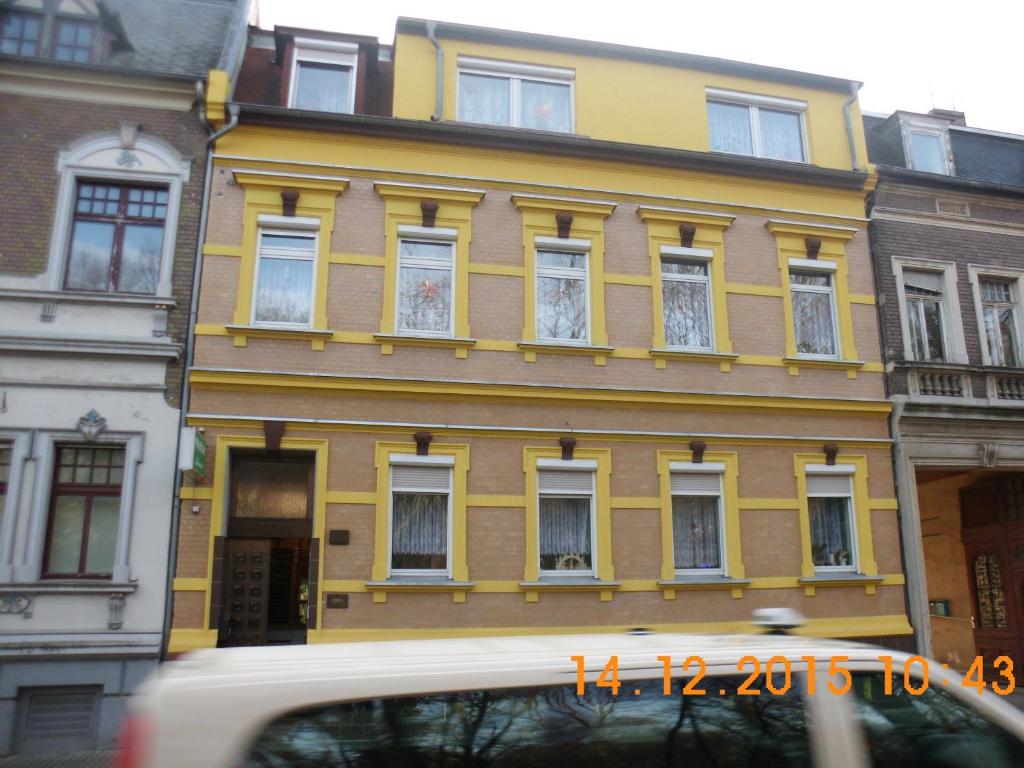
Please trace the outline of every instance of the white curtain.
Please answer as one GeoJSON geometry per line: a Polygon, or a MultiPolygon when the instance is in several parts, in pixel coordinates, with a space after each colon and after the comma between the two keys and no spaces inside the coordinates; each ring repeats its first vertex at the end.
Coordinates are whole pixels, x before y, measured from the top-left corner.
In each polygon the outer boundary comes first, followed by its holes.
{"type": "Polygon", "coordinates": [[[831,298],[829,293],[802,291],[794,289],[792,295],[796,348],[800,354],[832,355],[836,354],[831,298]]]}
{"type": "Polygon", "coordinates": [[[796,161],[804,160],[803,153],[800,115],[792,112],[785,112],[766,109],[760,109],[758,114],[760,123],[763,155],[768,158],[796,161]]]}
{"type": "Polygon", "coordinates": [[[753,151],[749,107],[741,105],[713,102],[708,102],[708,109],[710,145],[712,150],[751,155],[753,151]]]}
{"type": "Polygon", "coordinates": [[[541,570],[588,570],[592,568],[591,547],[591,515],[589,498],[541,498],[539,514],[540,564],[541,570]]]}
{"type": "Polygon", "coordinates": [[[309,323],[312,301],[312,284],[313,262],[301,259],[285,259],[260,257],[259,274],[256,290],[255,321],[300,324],[309,323]]]}
{"type": "Polygon", "coordinates": [[[722,568],[719,523],[718,496],[673,496],[672,501],[672,519],[675,569],[713,569],[722,568]]]}
{"type": "Polygon", "coordinates": [[[523,80],[521,84],[520,94],[521,106],[521,127],[563,132],[569,132],[571,128],[570,111],[570,89],[568,85],[523,80]]]}
{"type": "Polygon", "coordinates": [[[393,494],[392,568],[446,568],[447,542],[447,494],[397,493],[393,494]]]}
{"type": "Polygon", "coordinates": [[[831,498],[813,497],[808,500],[810,518],[812,557],[815,566],[848,566],[853,565],[849,515],[849,500],[845,498],[831,498]]]}
{"type": "Polygon", "coordinates": [[[460,74],[459,79],[459,120],[494,125],[510,125],[510,82],[508,78],[471,74],[460,74]]]}

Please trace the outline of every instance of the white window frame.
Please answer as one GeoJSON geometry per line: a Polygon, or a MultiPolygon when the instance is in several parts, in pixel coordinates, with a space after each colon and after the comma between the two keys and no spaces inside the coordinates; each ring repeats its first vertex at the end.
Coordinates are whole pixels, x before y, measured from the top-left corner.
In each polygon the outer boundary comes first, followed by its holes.
{"type": "Polygon", "coordinates": [[[399,225],[396,259],[395,302],[394,328],[396,334],[405,336],[443,338],[453,338],[455,334],[455,326],[457,291],[457,271],[456,267],[458,230],[450,228],[437,228],[407,225],[399,225]],[[449,245],[451,279],[450,283],[449,316],[449,326],[447,330],[439,331],[402,329],[400,321],[401,305],[401,276],[403,265],[434,269],[444,269],[440,262],[412,257],[403,258],[401,254],[403,241],[445,244],[449,245]]]}
{"type": "MultiPolygon", "coordinates": [[[[697,569],[675,568],[675,574],[681,577],[704,576],[727,576],[728,563],[727,558],[725,509],[723,481],[726,465],[721,462],[704,462],[700,463],[684,462],[669,462],[669,474],[714,474],[718,476],[719,486],[717,493],[720,568],[710,569],[695,568],[697,569]]],[[[679,496],[705,496],[711,495],[703,492],[688,492],[677,493],[671,490],[671,478],[670,480],[670,499],[679,496]]],[[[673,549],[673,566],[675,550],[674,525],[670,532],[673,549]]],[[[674,514],[670,518],[674,521],[674,514]]]]}
{"type": "Polygon", "coordinates": [[[433,578],[442,577],[452,579],[453,523],[453,475],[455,463],[455,456],[422,456],[411,454],[391,454],[389,458],[388,479],[388,503],[387,578],[413,578],[422,577],[433,578]],[[392,569],[393,552],[394,492],[407,493],[437,494],[438,490],[419,488],[412,486],[401,486],[396,488],[393,478],[393,468],[397,466],[448,467],[447,518],[446,522],[447,532],[446,569],[392,569]]]}
{"type": "Polygon", "coordinates": [[[983,364],[987,366],[995,365],[989,348],[984,318],[984,302],[981,296],[980,281],[992,279],[1012,283],[1011,290],[1016,299],[1015,318],[1018,340],[1017,354],[1020,367],[1024,367],[1024,319],[1022,315],[1024,304],[1024,271],[991,267],[983,265],[969,264],[967,268],[975,308],[978,331],[981,342],[983,364]]]}
{"type": "MultiPolygon", "coordinates": [[[[811,160],[806,121],[807,102],[800,100],[766,96],[709,87],[705,89],[706,103],[717,102],[747,107],[750,122],[752,154],[729,152],[725,150],[709,150],[716,152],[767,159],[783,162],[810,164],[811,160]],[[803,157],[800,161],[765,157],[760,122],[760,112],[762,108],[774,111],[788,112],[798,115],[799,121],[801,150],[803,157]]],[[[707,119],[709,148],[711,143],[710,126],[710,119],[707,119]]]]}
{"type": "Polygon", "coordinates": [[[346,112],[328,112],[328,114],[353,114],[355,110],[355,99],[358,70],[358,45],[353,43],[307,38],[296,38],[293,45],[288,104],[289,108],[296,108],[297,89],[300,63],[304,62],[350,68],[351,72],[346,112]]]}
{"type": "Polygon", "coordinates": [[[670,345],[667,339],[667,329],[664,325],[664,299],[663,297],[662,319],[666,348],[673,350],[707,352],[716,350],[712,264],[714,252],[709,249],[663,245],[659,249],[660,278],[662,282],[666,280],[679,282],[704,283],[707,295],[709,346],[705,347],[670,345]],[[682,261],[703,262],[707,273],[703,276],[694,275],[666,274],[661,266],[665,257],[682,261]]]}
{"type": "Polygon", "coordinates": [[[320,220],[312,217],[290,217],[262,214],[258,218],[257,244],[253,278],[252,302],[250,324],[254,327],[285,329],[308,329],[312,327],[316,300],[318,261],[320,241],[320,220]],[[257,321],[256,316],[258,305],[258,291],[260,268],[264,253],[262,241],[264,235],[297,236],[312,236],[313,242],[312,256],[308,257],[289,253],[276,253],[273,248],[266,256],[270,258],[312,262],[310,301],[307,321],[300,323],[257,321]]]}
{"type": "Polygon", "coordinates": [[[914,165],[911,137],[913,133],[936,136],[939,140],[940,154],[943,164],[943,169],[940,173],[947,175],[954,175],[954,167],[947,121],[929,118],[925,116],[915,116],[911,118],[905,116],[900,118],[901,136],[907,167],[912,170],[917,170],[914,165]]]}
{"type": "Polygon", "coordinates": [[[830,355],[795,352],[795,357],[812,360],[842,360],[842,350],[838,322],[835,278],[836,266],[835,262],[807,259],[789,258],[786,278],[790,293],[790,306],[792,318],[794,345],[798,340],[796,311],[793,302],[793,294],[797,292],[828,294],[830,302],[831,322],[835,353],[830,355]],[[790,276],[795,272],[814,272],[828,277],[829,281],[828,287],[805,285],[794,285],[790,276]]]}
{"type": "Polygon", "coordinates": [[[534,325],[536,340],[545,343],[578,346],[589,346],[592,332],[590,285],[591,245],[590,240],[570,238],[556,238],[536,236],[534,246],[534,325]],[[562,339],[542,336],[539,327],[539,281],[540,277],[581,279],[581,271],[584,284],[586,331],[584,339],[562,339]],[[586,266],[583,270],[568,268],[542,267],[538,264],[540,252],[561,252],[583,254],[586,260],[586,266]]]}
{"type": "MultiPolygon", "coordinates": [[[[510,92],[509,101],[510,115],[508,128],[522,128],[521,102],[521,88],[523,80],[569,86],[570,123],[567,134],[575,134],[575,70],[569,69],[460,56],[458,60],[458,74],[456,86],[456,119],[465,122],[461,117],[461,78],[463,74],[477,75],[508,79],[510,92]]],[[[543,131],[550,133],[564,133],[561,131],[543,131]]],[[[483,123],[483,125],[498,125],[491,123],[483,123]]]]}
{"type": "Polygon", "coordinates": [[[536,466],[537,478],[537,537],[538,572],[540,580],[556,580],[586,578],[597,578],[598,563],[596,506],[596,476],[598,467],[596,460],[567,460],[538,458],[536,466]],[[541,502],[543,498],[561,499],[568,498],[589,498],[591,545],[591,568],[586,570],[565,571],[553,570],[545,570],[540,567],[541,550],[540,529],[541,502]],[[571,471],[585,473],[589,473],[591,481],[591,493],[587,495],[573,489],[562,492],[555,490],[541,491],[540,475],[546,470],[571,471]]]}
{"type": "MultiPolygon", "coordinates": [[[[850,564],[846,566],[814,566],[815,573],[829,574],[838,573],[860,573],[857,524],[854,486],[856,470],[856,466],[851,464],[824,465],[809,464],[804,467],[806,494],[808,502],[808,521],[810,525],[810,516],[809,499],[814,498],[844,498],[848,500],[847,509],[850,537],[850,564]],[[847,477],[849,485],[848,494],[823,493],[811,492],[809,486],[809,478],[818,475],[841,475],[847,477]]],[[[810,544],[813,550],[813,540],[810,544]]]]}
{"type": "Polygon", "coordinates": [[[143,295],[114,292],[93,293],[89,295],[115,302],[126,296],[134,298],[171,298],[174,294],[172,279],[182,189],[190,180],[191,161],[163,140],[141,135],[137,125],[124,122],[120,131],[90,135],[72,144],[58,154],[57,169],[60,179],[48,262],[45,273],[33,277],[7,276],[0,278],[0,287],[35,289],[81,295],[83,291],[65,291],[64,287],[79,179],[103,183],[163,186],[168,192],[167,214],[164,220],[164,234],[156,293],[143,295]]]}
{"type": "Polygon", "coordinates": [[[913,355],[909,322],[909,309],[904,284],[904,269],[940,273],[943,277],[942,311],[945,355],[945,363],[966,364],[968,360],[963,323],[961,315],[957,281],[957,268],[954,262],[894,256],[892,260],[892,269],[896,284],[903,340],[904,359],[909,362],[925,362],[916,360],[913,355]]]}

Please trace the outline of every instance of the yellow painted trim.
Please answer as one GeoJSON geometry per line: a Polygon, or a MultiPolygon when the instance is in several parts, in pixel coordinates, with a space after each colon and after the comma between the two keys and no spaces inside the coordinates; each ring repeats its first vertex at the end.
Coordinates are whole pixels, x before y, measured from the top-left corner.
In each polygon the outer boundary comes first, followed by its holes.
{"type": "Polygon", "coordinates": [[[229,245],[208,243],[203,246],[203,252],[204,256],[242,257],[242,246],[238,245],[229,245]]]}
{"type": "MultiPolygon", "coordinates": [[[[661,586],[658,579],[628,579],[617,582],[612,586],[602,584],[586,585],[559,585],[554,582],[553,587],[564,587],[566,591],[592,591],[609,590],[625,593],[649,593],[662,591],[670,588],[661,586]]],[[[524,587],[519,580],[474,580],[472,588],[457,587],[470,593],[487,594],[514,594],[533,590],[532,584],[524,587]]],[[[753,577],[748,584],[742,585],[742,589],[769,590],[802,589],[801,577],[795,576],[753,577]]],[[[396,590],[389,587],[369,587],[365,579],[331,579],[324,582],[322,588],[326,592],[370,593],[380,589],[396,590]]],[[[879,576],[879,587],[896,587],[905,585],[903,573],[879,576]]],[[[697,585],[695,589],[719,589],[718,585],[697,585]]],[[[452,587],[442,585],[441,591],[452,591],[452,587]]],[[[680,585],[670,589],[684,589],[680,585]]],[[[735,588],[728,584],[727,589],[735,588]]]]}
{"type": "MultiPolygon", "coordinates": [[[[454,458],[451,498],[452,518],[452,550],[449,554],[451,579],[457,582],[469,581],[467,554],[467,476],[469,468],[470,450],[469,445],[432,442],[429,447],[431,455],[450,456],[454,458]]],[[[371,572],[373,581],[382,582],[388,580],[389,562],[388,532],[390,508],[390,455],[394,453],[403,454],[416,454],[416,444],[411,442],[393,442],[377,441],[375,445],[375,465],[377,476],[374,551],[374,559],[371,572]]],[[[378,597],[386,599],[386,592],[379,592],[378,597]]]]}
{"type": "Polygon", "coordinates": [[[854,400],[811,398],[791,398],[771,396],[682,393],[651,391],[608,390],[538,386],[522,386],[468,382],[439,382],[379,379],[368,380],[338,376],[192,370],[189,382],[198,389],[223,389],[235,391],[285,391],[356,392],[380,397],[397,394],[452,398],[461,401],[470,398],[486,398],[494,402],[520,399],[527,401],[614,403],[658,407],[662,406],[740,412],[768,410],[844,413],[888,417],[892,405],[886,400],[854,400]]]}
{"type": "MultiPolygon", "coordinates": [[[[853,237],[853,232],[836,229],[818,228],[811,225],[786,225],[769,222],[767,228],[776,238],[780,283],[782,291],[785,334],[785,348],[784,363],[789,367],[791,375],[798,375],[800,367],[820,367],[819,363],[829,363],[833,366],[854,365],[858,368],[863,367],[863,362],[859,361],[854,331],[848,282],[848,264],[844,243],[853,237]],[[789,273],[789,258],[806,259],[807,253],[805,240],[808,236],[819,238],[821,243],[818,259],[834,263],[837,269],[832,273],[833,289],[838,335],[839,359],[834,361],[816,361],[799,359],[795,339],[795,331],[789,273]]],[[[853,378],[857,375],[855,368],[847,368],[848,377],[853,378]]]]}
{"type": "Polygon", "coordinates": [[[797,510],[801,507],[799,499],[778,498],[742,498],[738,500],[738,508],[742,510],[797,510]]]}
{"type": "MultiPolygon", "coordinates": [[[[588,256],[588,277],[590,312],[589,345],[596,347],[608,347],[608,339],[606,325],[604,255],[605,250],[604,219],[614,210],[615,205],[555,199],[543,199],[513,195],[512,200],[522,214],[522,232],[524,255],[524,308],[522,342],[537,343],[536,319],[536,237],[557,237],[556,214],[562,212],[574,214],[570,237],[590,240],[588,256]]],[[[537,350],[524,348],[524,359],[528,362],[535,362],[537,350]]],[[[608,352],[594,353],[596,363],[603,364],[608,352]]]]}
{"type": "MultiPolygon", "coordinates": [[[[264,436],[217,435],[214,449],[215,455],[212,498],[208,543],[206,583],[213,584],[214,543],[217,535],[226,535],[226,525],[228,517],[228,491],[230,450],[243,448],[258,449],[265,448],[264,436]]],[[[311,451],[315,454],[314,465],[314,511],[312,536],[321,541],[321,547],[325,541],[327,490],[328,453],[329,439],[294,438],[284,437],[281,441],[281,450],[311,451]]],[[[212,594],[208,587],[205,596],[203,617],[209,617],[212,594]]],[[[325,558],[322,552],[319,566],[318,583],[322,584],[325,558]]],[[[322,621],[322,610],[317,612],[317,629],[322,621]]],[[[212,633],[216,642],[216,630],[212,633]]]]}
{"type": "Polygon", "coordinates": [[[168,653],[177,654],[207,648],[215,648],[217,643],[217,630],[186,628],[171,628],[168,649],[168,653]]]}
{"type": "MultiPolygon", "coordinates": [[[[868,468],[866,455],[838,454],[836,461],[840,464],[851,464],[856,467],[852,480],[855,534],[857,550],[857,573],[869,576],[879,575],[873,551],[873,536],[871,522],[871,505],[868,493],[868,468]]],[[[799,522],[802,559],[801,577],[810,578],[815,576],[811,544],[806,472],[807,465],[823,463],[822,454],[795,454],[794,465],[799,501],[799,522]]]]}
{"type": "Polygon", "coordinates": [[[469,270],[470,274],[480,274],[517,277],[522,278],[525,274],[525,270],[523,266],[515,265],[511,265],[480,263],[469,263],[469,270]]]}
{"type": "Polygon", "coordinates": [[[177,577],[173,579],[173,591],[178,592],[205,592],[209,586],[209,582],[204,578],[197,578],[177,577]]]}
{"type": "Polygon", "coordinates": [[[377,500],[377,496],[376,492],[370,491],[366,492],[344,491],[328,491],[326,495],[327,504],[376,504],[377,500]]]}
{"type": "MultiPolygon", "coordinates": [[[[738,486],[738,458],[736,452],[706,452],[703,459],[707,462],[724,463],[725,469],[722,480],[723,497],[721,501],[723,506],[725,550],[725,576],[736,579],[745,579],[745,571],[742,560],[738,486]]],[[[659,478],[661,513],[662,557],[660,573],[662,581],[676,579],[673,539],[671,482],[670,462],[692,462],[692,451],[674,451],[658,450],[657,455],[657,470],[659,478]]]]}
{"type": "MultiPolygon", "coordinates": [[[[594,498],[597,551],[596,557],[592,554],[595,578],[605,581],[614,581],[614,569],[612,559],[611,514],[610,495],[611,451],[607,449],[576,449],[573,459],[594,460],[598,463],[594,479],[595,494],[594,498]]],[[[559,448],[527,446],[523,450],[523,470],[525,475],[526,499],[525,522],[526,534],[524,582],[540,582],[539,553],[539,508],[537,460],[542,458],[549,459],[561,459],[561,452],[559,448]]]]}
{"type": "Polygon", "coordinates": [[[638,275],[624,274],[606,273],[604,280],[606,285],[611,284],[650,287],[652,282],[650,275],[638,275]]]}
{"type": "Polygon", "coordinates": [[[504,495],[482,494],[469,494],[467,497],[467,506],[472,507],[495,508],[525,508],[526,504],[526,499],[525,495],[504,495]]]}
{"type": "Polygon", "coordinates": [[[208,500],[212,499],[213,488],[209,486],[182,486],[179,491],[179,498],[183,500],[208,500]]]}
{"type": "MultiPolygon", "coordinates": [[[[233,324],[242,327],[251,325],[254,296],[260,213],[280,215],[282,211],[281,192],[287,189],[300,192],[295,216],[319,219],[317,256],[315,267],[313,306],[311,316],[311,330],[323,330],[327,328],[327,302],[331,236],[334,228],[336,198],[348,187],[348,180],[316,178],[284,175],[258,174],[239,170],[234,173],[235,179],[245,192],[243,216],[243,232],[238,289],[233,324]]],[[[244,346],[244,336],[238,336],[243,341],[239,345],[244,346]]]]}
{"type": "Polygon", "coordinates": [[[379,267],[385,267],[386,258],[383,256],[330,252],[328,259],[329,263],[334,264],[379,267]]]}
{"type": "Polygon", "coordinates": [[[313,351],[323,351],[327,341],[332,339],[333,331],[322,329],[317,330],[309,329],[266,328],[255,326],[225,326],[226,333],[234,338],[234,346],[245,347],[249,338],[285,339],[303,341],[309,343],[313,351]]]}
{"type": "Polygon", "coordinates": [[[895,498],[869,498],[868,503],[871,510],[887,510],[896,511],[899,509],[898,500],[895,498]]]}
{"type": "MultiPolygon", "coordinates": [[[[357,642],[368,641],[483,637],[496,636],[623,634],[635,628],[635,624],[604,625],[560,625],[553,626],[529,626],[451,627],[436,629],[383,628],[379,629],[329,629],[319,632],[313,642],[357,642]]],[[[850,637],[908,635],[914,634],[908,619],[904,614],[883,614],[878,615],[807,619],[803,626],[795,630],[795,634],[812,637],[850,637]]],[[[664,623],[643,625],[658,633],[707,634],[763,634],[764,630],[748,620],[739,621],[664,623]]]]}
{"type": "MultiPolygon", "coordinates": [[[[653,324],[652,349],[665,350],[667,346],[664,316],[663,290],[661,276],[661,246],[680,246],[680,225],[689,224],[696,228],[692,247],[711,250],[713,255],[708,265],[709,271],[714,343],[713,353],[731,354],[733,350],[729,328],[729,318],[726,291],[724,232],[732,223],[734,217],[697,214],[692,212],[659,210],[641,206],[637,213],[647,225],[651,275],[653,324]]],[[[730,370],[731,364],[726,361],[720,361],[723,370],[730,370]]],[[[664,366],[664,362],[659,361],[659,367],[664,366]]]]}
{"type": "Polygon", "coordinates": [[[873,294],[865,294],[851,293],[849,297],[850,304],[872,305],[872,306],[876,304],[876,300],[873,294]]]}
{"type": "Polygon", "coordinates": [[[226,120],[226,103],[230,96],[231,85],[229,72],[216,69],[210,69],[207,74],[206,93],[206,111],[208,120],[219,125],[226,120]]]}
{"type": "MultiPolygon", "coordinates": [[[[422,222],[421,202],[432,201],[439,203],[436,218],[436,227],[456,229],[454,280],[454,337],[467,338],[471,337],[469,319],[469,256],[472,237],[472,210],[484,195],[483,191],[457,190],[378,183],[374,186],[385,203],[385,271],[383,289],[380,334],[393,336],[396,332],[396,314],[398,273],[399,225],[421,226],[422,222]]],[[[393,350],[390,343],[382,342],[381,353],[388,354],[393,350]]]]}
{"type": "Polygon", "coordinates": [[[761,296],[781,298],[783,294],[782,288],[778,286],[774,286],[751,284],[728,283],[726,286],[726,292],[731,294],[761,296]]]}
{"type": "Polygon", "coordinates": [[[612,509],[624,509],[628,510],[645,509],[661,509],[662,501],[660,497],[611,497],[610,504],[612,509]]]}

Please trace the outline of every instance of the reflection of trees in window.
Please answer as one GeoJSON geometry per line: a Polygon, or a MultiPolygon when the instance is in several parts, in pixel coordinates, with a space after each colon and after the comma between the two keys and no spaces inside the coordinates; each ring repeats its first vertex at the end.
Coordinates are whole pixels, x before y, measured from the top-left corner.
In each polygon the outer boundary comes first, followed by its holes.
{"type": "MultiPolygon", "coordinates": [[[[736,696],[741,677],[706,679],[707,696],[662,695],[662,680],[624,680],[618,697],[591,685],[582,697],[571,686],[446,693],[334,705],[287,716],[269,725],[255,742],[243,764],[249,768],[278,768],[413,766],[428,768],[533,768],[583,765],[594,768],[628,765],[703,768],[756,765],[760,768],[802,768],[810,765],[806,718],[796,679],[786,695],[736,696]]],[[[783,682],[779,677],[774,683],[781,690],[783,682]]]]}
{"type": "Polygon", "coordinates": [[[979,625],[984,628],[1006,628],[1008,625],[1005,596],[999,560],[995,554],[980,554],[974,560],[974,570],[979,616],[979,625]]]}

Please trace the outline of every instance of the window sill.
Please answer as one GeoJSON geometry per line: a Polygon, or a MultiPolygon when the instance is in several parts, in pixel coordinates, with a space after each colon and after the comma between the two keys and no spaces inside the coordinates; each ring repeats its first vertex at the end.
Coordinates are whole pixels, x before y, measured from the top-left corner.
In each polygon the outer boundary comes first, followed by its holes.
{"type": "Polygon", "coordinates": [[[129,305],[147,306],[154,308],[168,308],[177,306],[177,300],[170,296],[64,291],[0,289],[0,298],[28,300],[40,300],[46,302],[74,304],[129,305]]]}
{"type": "Polygon", "coordinates": [[[258,338],[285,339],[310,341],[313,351],[323,351],[327,342],[333,335],[333,331],[326,329],[296,329],[255,326],[227,325],[225,327],[228,334],[234,337],[234,347],[245,347],[249,337],[258,338]]]}
{"type": "Polygon", "coordinates": [[[694,575],[692,576],[678,576],[672,579],[658,581],[658,586],[662,589],[664,599],[669,600],[675,599],[675,593],[679,590],[731,590],[733,598],[742,598],[744,588],[750,585],[751,579],[740,579],[719,575],[694,575]]]}
{"type": "Polygon", "coordinates": [[[381,344],[381,354],[388,355],[393,354],[393,346],[411,346],[454,349],[456,358],[465,359],[468,355],[468,350],[477,344],[476,338],[460,337],[444,337],[409,334],[391,334],[375,333],[373,338],[381,344]]]}
{"type": "Polygon", "coordinates": [[[805,596],[814,596],[817,588],[826,587],[850,587],[863,586],[866,595],[875,595],[877,586],[883,582],[883,576],[861,574],[853,572],[837,572],[833,573],[818,573],[812,577],[800,577],[797,582],[804,587],[805,596]]]}
{"type": "Polygon", "coordinates": [[[538,602],[540,592],[599,592],[601,602],[608,602],[612,601],[613,592],[621,588],[622,583],[618,581],[604,580],[588,577],[580,578],[553,578],[536,581],[524,581],[519,584],[521,590],[525,592],[526,602],[538,602]]]}
{"type": "Polygon", "coordinates": [[[584,344],[576,344],[529,340],[518,341],[518,348],[524,352],[524,361],[531,363],[536,362],[537,353],[593,356],[595,365],[602,366],[606,365],[608,356],[614,349],[613,347],[584,344]]]}
{"type": "Polygon", "coordinates": [[[800,367],[839,370],[845,370],[849,379],[855,379],[858,373],[865,365],[864,361],[806,357],[798,356],[783,356],[783,363],[788,367],[790,376],[798,376],[800,367]]]}
{"type": "Polygon", "coordinates": [[[733,361],[740,356],[736,353],[729,353],[712,351],[688,350],[665,348],[651,348],[650,353],[656,362],[656,368],[662,369],[666,368],[666,360],[673,360],[695,362],[707,362],[718,363],[722,372],[729,372],[733,361]]]}
{"type": "Polygon", "coordinates": [[[367,590],[373,594],[373,603],[385,603],[389,592],[422,593],[451,593],[453,597],[453,602],[462,603],[466,602],[466,593],[475,587],[475,582],[469,581],[459,581],[443,578],[425,577],[401,577],[380,581],[368,581],[365,585],[367,590]]]}
{"type": "Polygon", "coordinates": [[[0,583],[0,592],[8,593],[39,594],[91,594],[134,593],[138,588],[138,584],[134,582],[111,582],[110,580],[92,579],[75,580],[71,579],[54,579],[35,582],[5,583],[0,583]]]}

